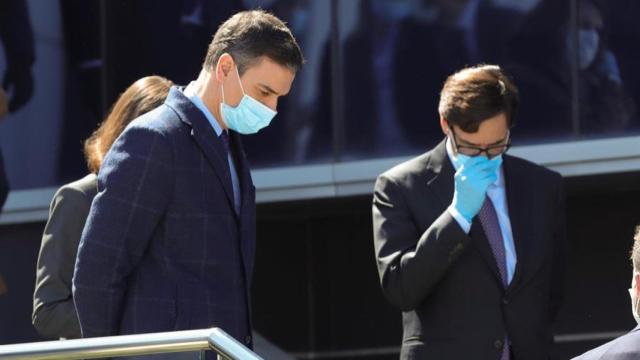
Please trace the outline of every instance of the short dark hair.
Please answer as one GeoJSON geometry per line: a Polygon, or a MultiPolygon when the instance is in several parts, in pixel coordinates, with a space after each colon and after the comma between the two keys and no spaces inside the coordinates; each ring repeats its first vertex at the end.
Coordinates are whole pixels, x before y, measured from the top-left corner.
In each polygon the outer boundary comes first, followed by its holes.
{"type": "Polygon", "coordinates": [[[220,25],[209,46],[203,66],[209,72],[215,67],[220,56],[225,53],[229,53],[237,64],[239,73],[242,74],[249,67],[258,62],[261,57],[265,56],[277,63],[290,69],[295,72],[303,66],[304,59],[298,43],[285,23],[275,16],[262,10],[252,10],[237,13],[220,25]]]}
{"type": "Polygon", "coordinates": [[[637,226],[635,231],[634,242],[631,253],[631,257],[630,257],[633,265],[634,271],[636,271],[640,272],[640,225],[638,226],[637,226]]]}
{"type": "Polygon", "coordinates": [[[515,124],[516,111],[518,106],[518,91],[516,86],[499,66],[483,64],[463,69],[449,76],[445,82],[440,94],[439,111],[440,116],[446,120],[450,126],[456,125],[466,132],[473,133],[477,131],[481,122],[504,112],[507,118],[508,125],[511,129],[515,124]]]}

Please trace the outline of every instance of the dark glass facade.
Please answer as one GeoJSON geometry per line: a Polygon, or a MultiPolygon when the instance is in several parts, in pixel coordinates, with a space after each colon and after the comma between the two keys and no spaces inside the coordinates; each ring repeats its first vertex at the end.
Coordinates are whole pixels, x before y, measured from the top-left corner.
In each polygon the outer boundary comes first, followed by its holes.
{"type": "MultiPolygon", "coordinates": [[[[10,100],[33,89],[24,106],[0,122],[0,145],[13,191],[57,186],[81,177],[87,172],[82,153],[82,142],[95,129],[119,94],[138,78],[156,73],[184,85],[197,76],[208,44],[219,23],[238,10],[260,6],[287,21],[305,53],[307,64],[297,76],[289,96],[279,103],[278,114],[270,127],[244,140],[248,156],[256,169],[374,159],[420,154],[443,138],[438,123],[438,93],[447,75],[464,66],[480,63],[496,63],[507,69],[520,89],[521,99],[517,126],[512,132],[514,146],[639,135],[640,131],[640,47],[639,2],[632,0],[224,0],[62,0],[56,1],[2,0],[13,6],[26,5],[26,16],[12,18],[18,31],[1,33],[0,74],[19,72],[8,90],[10,100]],[[15,70],[16,59],[22,59],[22,68],[15,70]],[[22,47],[11,46],[18,38],[22,47]]],[[[370,194],[330,199],[264,203],[258,206],[258,242],[253,299],[255,327],[266,338],[299,358],[364,359],[397,359],[402,330],[400,312],[386,302],[379,287],[373,251],[370,194]]],[[[555,333],[560,336],[553,359],[568,359],[606,340],[572,340],[561,335],[594,334],[629,330],[634,326],[628,294],[632,268],[628,259],[634,225],[640,223],[638,213],[640,172],[566,178],[568,227],[570,246],[565,305],[559,316],[555,333]]],[[[0,271],[9,291],[0,297],[0,344],[40,340],[30,322],[35,265],[44,222],[0,226],[0,271]]]]}
{"type": "MultiPolygon", "coordinates": [[[[0,123],[0,141],[13,190],[55,186],[82,176],[87,171],[81,154],[83,140],[94,130],[120,92],[137,79],[151,74],[164,75],[182,86],[197,77],[210,39],[219,24],[237,10],[260,6],[287,21],[305,53],[307,63],[296,78],[290,95],[281,101],[275,121],[258,135],[245,137],[246,150],[255,169],[380,158],[421,153],[442,139],[437,112],[439,91],[447,76],[461,67],[481,63],[496,63],[506,68],[520,88],[521,96],[517,127],[512,131],[514,146],[638,134],[640,93],[638,69],[640,32],[633,16],[640,10],[636,1],[558,0],[366,0],[354,1],[268,0],[182,1],[123,0],[62,0],[43,3],[21,0],[9,0],[9,4],[26,4],[27,14],[14,22],[17,32],[7,32],[2,44],[11,44],[12,38],[19,37],[35,58],[33,66],[23,65],[22,73],[9,95],[30,84],[34,90],[26,105],[0,123]],[[20,36],[26,29],[33,33],[33,37],[20,36]]],[[[13,70],[8,64],[21,60],[25,51],[6,45],[0,58],[0,71],[13,70]]]]}

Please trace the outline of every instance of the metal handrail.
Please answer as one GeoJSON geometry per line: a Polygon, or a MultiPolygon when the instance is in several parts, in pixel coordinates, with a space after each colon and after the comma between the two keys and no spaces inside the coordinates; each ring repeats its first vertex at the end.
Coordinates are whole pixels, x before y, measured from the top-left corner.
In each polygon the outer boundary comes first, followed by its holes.
{"type": "Polygon", "coordinates": [[[218,354],[218,359],[241,360],[262,360],[262,358],[219,328],[130,335],[90,338],[59,341],[51,341],[6,345],[0,346],[0,360],[14,360],[91,359],[109,357],[128,356],[190,351],[213,350],[218,354]]]}

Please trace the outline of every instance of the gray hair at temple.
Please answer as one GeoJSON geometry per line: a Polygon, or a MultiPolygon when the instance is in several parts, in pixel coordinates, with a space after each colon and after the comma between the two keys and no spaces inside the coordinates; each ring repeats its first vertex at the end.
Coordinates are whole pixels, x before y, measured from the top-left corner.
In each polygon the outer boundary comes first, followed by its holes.
{"type": "Polygon", "coordinates": [[[636,227],[636,228],[633,247],[631,253],[631,260],[633,264],[634,272],[640,272],[640,225],[636,227]]]}

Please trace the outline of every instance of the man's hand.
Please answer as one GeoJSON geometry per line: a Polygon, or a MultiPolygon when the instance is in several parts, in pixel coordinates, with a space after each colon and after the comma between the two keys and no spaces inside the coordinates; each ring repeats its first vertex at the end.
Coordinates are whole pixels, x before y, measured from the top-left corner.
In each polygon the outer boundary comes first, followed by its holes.
{"type": "Polygon", "coordinates": [[[452,205],[470,224],[473,218],[480,210],[484,201],[488,187],[497,180],[498,169],[502,161],[502,156],[491,160],[484,156],[478,156],[471,158],[462,165],[456,173],[454,179],[455,190],[452,205]]]}

